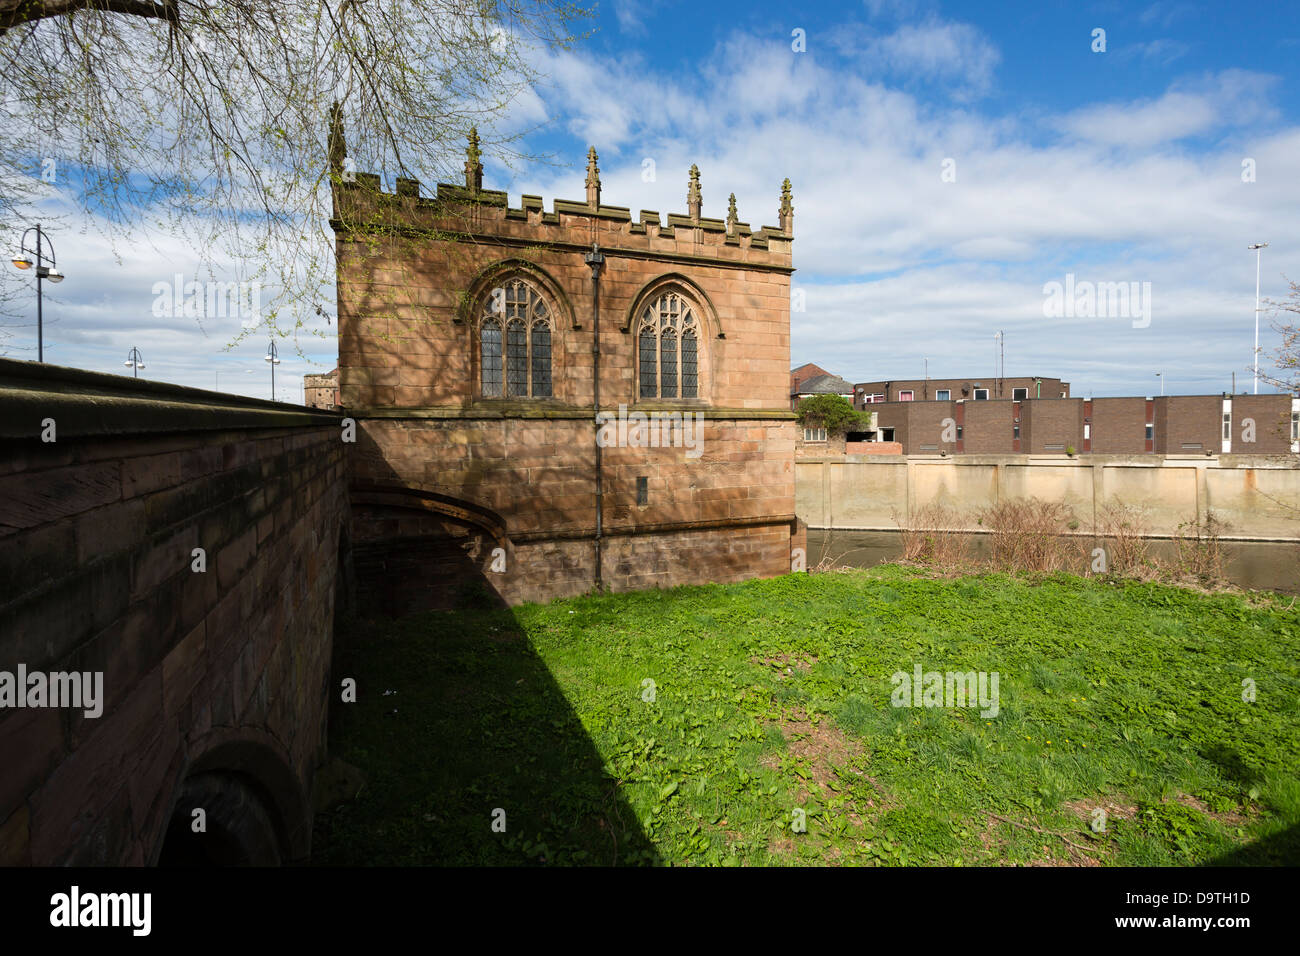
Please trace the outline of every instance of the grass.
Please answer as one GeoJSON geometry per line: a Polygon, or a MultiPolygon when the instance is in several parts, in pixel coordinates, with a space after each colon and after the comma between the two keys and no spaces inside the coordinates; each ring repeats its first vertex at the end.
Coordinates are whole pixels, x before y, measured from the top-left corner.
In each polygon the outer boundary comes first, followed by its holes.
{"type": "Polygon", "coordinates": [[[511,609],[422,614],[395,622],[357,624],[341,638],[333,678],[357,677],[358,703],[335,705],[330,752],[361,769],[367,781],[356,800],[336,802],[318,816],[314,858],[322,864],[508,864],[1181,865],[1223,863],[1300,864],[1300,615],[1274,596],[1209,595],[1156,584],[1057,575],[1034,582],[996,573],[941,581],[903,567],[884,568],[560,601],[511,609]],[[999,672],[1000,713],[986,720],[973,708],[893,708],[891,674],[922,669],[999,672]],[[492,831],[493,811],[504,811],[505,832],[492,831]],[[1245,680],[1254,681],[1256,700],[1242,700],[1245,680]]]}

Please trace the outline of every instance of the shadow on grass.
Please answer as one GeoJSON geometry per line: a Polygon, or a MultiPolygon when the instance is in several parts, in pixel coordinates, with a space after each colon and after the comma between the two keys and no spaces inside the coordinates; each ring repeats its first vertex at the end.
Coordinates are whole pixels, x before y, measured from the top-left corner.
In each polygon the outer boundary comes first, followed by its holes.
{"type": "Polygon", "coordinates": [[[601,865],[658,864],[659,858],[576,715],[509,609],[483,609],[422,613],[391,621],[348,621],[336,637],[329,753],[359,769],[366,779],[355,799],[334,802],[317,813],[312,861],[326,865],[503,865],[558,864],[601,865]],[[356,679],[357,702],[339,702],[341,681],[356,679]],[[504,811],[505,832],[494,832],[493,821],[504,811]]]}
{"type": "Polygon", "coordinates": [[[1210,866],[1291,866],[1300,865],[1300,825],[1296,825],[1261,839],[1228,853],[1208,861],[1205,865],[1210,866]]]}

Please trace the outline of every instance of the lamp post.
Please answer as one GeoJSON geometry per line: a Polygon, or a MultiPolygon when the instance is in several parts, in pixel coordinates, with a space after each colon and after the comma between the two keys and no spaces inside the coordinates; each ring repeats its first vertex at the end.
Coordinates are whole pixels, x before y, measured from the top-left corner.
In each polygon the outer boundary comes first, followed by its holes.
{"type": "Polygon", "coordinates": [[[1259,306],[1260,284],[1260,261],[1263,247],[1267,247],[1268,242],[1251,244],[1247,249],[1257,251],[1257,275],[1255,301],[1255,334],[1254,357],[1254,393],[1258,395],[1259,377],[1258,367],[1259,337],[1259,306]]]}
{"type": "Polygon", "coordinates": [[[11,261],[16,268],[23,271],[32,268],[35,264],[38,296],[38,361],[43,362],[43,291],[42,282],[47,279],[53,283],[61,282],[65,276],[56,268],[56,258],[53,246],[38,224],[23,231],[19,249],[11,261]],[[35,243],[34,248],[28,245],[28,236],[35,232],[35,243]],[[50,246],[47,266],[44,248],[45,243],[50,246]],[[34,254],[35,260],[29,257],[34,254]]]}
{"type": "Polygon", "coordinates": [[[133,347],[129,352],[127,361],[124,362],[124,366],[133,368],[133,373],[134,377],[138,378],[138,370],[142,368],[146,367],[138,348],[133,347]]]}
{"type": "Polygon", "coordinates": [[[1156,377],[1160,379],[1161,391],[1161,395],[1164,396],[1164,385],[1163,372],[1155,373],[1156,377]]]}
{"type": "Polygon", "coordinates": [[[263,361],[270,363],[271,369],[272,401],[276,400],[275,387],[275,366],[279,364],[281,360],[278,357],[278,352],[273,339],[270,343],[268,352],[263,361]]]}

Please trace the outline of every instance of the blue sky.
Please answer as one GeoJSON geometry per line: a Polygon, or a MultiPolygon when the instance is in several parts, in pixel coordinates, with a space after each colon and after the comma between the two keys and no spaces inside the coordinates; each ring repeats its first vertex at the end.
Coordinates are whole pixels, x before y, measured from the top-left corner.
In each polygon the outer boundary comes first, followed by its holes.
{"type": "MultiPolygon", "coordinates": [[[[854,381],[918,377],[927,359],[933,377],[988,376],[993,370],[996,331],[1006,332],[1006,374],[1061,376],[1081,395],[1151,394],[1162,370],[1169,393],[1209,393],[1249,387],[1256,261],[1247,244],[1266,240],[1261,281],[1265,297],[1284,298],[1289,277],[1300,280],[1300,131],[1296,55],[1300,48],[1300,4],[874,2],[847,4],[602,2],[592,37],[568,51],[536,54],[547,81],[518,100],[505,127],[546,124],[528,143],[554,161],[514,170],[488,157],[485,186],[553,198],[581,198],[586,147],[600,151],[604,201],[633,208],[685,213],[686,169],[700,165],[706,215],[721,217],[734,190],[742,221],[775,224],[781,178],[794,181],[796,287],[807,308],[792,315],[792,365],[813,361],[854,381]],[[1071,275],[1079,282],[1151,284],[1146,318],[1044,315],[1044,285],[1071,275]],[[1093,52],[1097,28],[1105,30],[1106,51],[1093,52]],[[805,50],[791,48],[794,30],[803,30],[805,50]],[[1244,161],[1253,165],[1254,182],[1243,182],[1244,161]]],[[[132,344],[157,357],[146,375],[210,388],[220,367],[222,389],[263,395],[269,390],[260,339],[224,354],[222,330],[133,321],[151,302],[94,236],[69,233],[58,249],[69,278],[58,290],[49,360],[117,372],[132,344]]],[[[332,348],[313,342],[306,348],[316,367],[286,354],[278,375],[295,401],[301,374],[332,366],[332,348]]],[[[1279,341],[1262,321],[1263,368],[1279,341]]],[[[164,252],[176,245],[172,236],[149,237],[164,252]]]]}

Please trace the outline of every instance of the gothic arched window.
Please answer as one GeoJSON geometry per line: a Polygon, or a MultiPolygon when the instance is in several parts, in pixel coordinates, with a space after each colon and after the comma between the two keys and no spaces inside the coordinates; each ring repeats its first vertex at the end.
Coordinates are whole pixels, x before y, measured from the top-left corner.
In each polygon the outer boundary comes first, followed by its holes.
{"type": "Polygon", "coordinates": [[[483,304],[480,321],[481,391],[484,398],[548,398],[552,396],[551,312],[541,294],[530,283],[513,276],[491,289],[483,304]]]}
{"type": "Polygon", "coordinates": [[[678,292],[667,292],[648,303],[641,313],[637,337],[639,394],[641,398],[697,398],[699,390],[699,327],[695,306],[678,292]]]}

